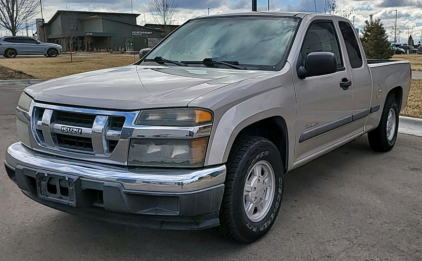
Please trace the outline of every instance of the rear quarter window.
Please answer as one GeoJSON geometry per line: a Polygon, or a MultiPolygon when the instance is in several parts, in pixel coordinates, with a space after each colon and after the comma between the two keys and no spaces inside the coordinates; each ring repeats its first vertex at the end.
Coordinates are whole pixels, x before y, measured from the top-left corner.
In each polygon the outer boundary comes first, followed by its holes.
{"type": "Polygon", "coordinates": [[[352,68],[358,68],[362,67],[363,64],[361,52],[356,38],[354,30],[350,24],[345,22],[339,22],[340,29],[344,40],[349,58],[350,63],[352,68]]]}

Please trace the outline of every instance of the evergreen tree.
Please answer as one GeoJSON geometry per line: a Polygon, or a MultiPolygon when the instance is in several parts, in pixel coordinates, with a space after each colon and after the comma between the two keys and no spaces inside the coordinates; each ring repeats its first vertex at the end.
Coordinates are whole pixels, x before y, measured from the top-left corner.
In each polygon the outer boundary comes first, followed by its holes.
{"type": "Polygon", "coordinates": [[[367,21],[365,22],[366,24],[362,32],[363,35],[361,39],[364,50],[366,55],[368,59],[390,59],[394,55],[394,51],[392,50],[391,45],[388,40],[388,36],[385,29],[383,25],[380,21],[380,19],[375,19],[377,20],[369,22],[367,21]]]}

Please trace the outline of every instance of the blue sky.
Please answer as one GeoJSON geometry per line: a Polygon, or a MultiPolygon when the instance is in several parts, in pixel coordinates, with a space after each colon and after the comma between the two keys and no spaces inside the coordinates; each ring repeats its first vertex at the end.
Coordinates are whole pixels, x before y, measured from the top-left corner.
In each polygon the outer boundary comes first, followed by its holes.
{"type": "MultiPolygon", "coordinates": [[[[422,36],[422,0],[336,0],[338,8],[337,14],[342,15],[349,14],[349,19],[355,22],[355,27],[362,28],[371,13],[376,18],[380,18],[385,26],[388,33],[392,35],[392,27],[395,23],[396,9],[398,17],[398,25],[400,33],[401,42],[405,42],[409,34],[412,34],[417,43],[422,36]]],[[[190,18],[207,14],[209,7],[211,14],[251,11],[251,0],[174,0],[178,7],[178,12],[174,24],[180,24],[190,18]]],[[[44,0],[44,18],[48,21],[54,14],[58,10],[110,11],[119,12],[131,12],[131,0],[44,0]]],[[[316,12],[324,12],[324,4],[326,0],[270,0],[270,11],[299,11],[314,12],[316,3],[316,12]]],[[[141,14],[138,19],[138,24],[151,23],[155,22],[154,18],[150,13],[148,7],[147,0],[132,0],[133,4],[134,12],[141,14]]],[[[266,11],[268,0],[258,0],[258,11],[266,11]]]]}

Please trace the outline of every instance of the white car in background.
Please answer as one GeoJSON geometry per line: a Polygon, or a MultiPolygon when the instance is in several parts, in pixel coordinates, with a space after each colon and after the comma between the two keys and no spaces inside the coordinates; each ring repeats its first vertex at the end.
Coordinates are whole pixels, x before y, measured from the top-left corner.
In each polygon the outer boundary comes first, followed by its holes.
{"type": "Polygon", "coordinates": [[[47,57],[57,57],[62,51],[62,46],[57,44],[49,43],[44,43],[30,37],[18,36],[8,36],[0,38],[0,54],[7,58],[14,58],[18,55],[44,55],[47,57]]]}

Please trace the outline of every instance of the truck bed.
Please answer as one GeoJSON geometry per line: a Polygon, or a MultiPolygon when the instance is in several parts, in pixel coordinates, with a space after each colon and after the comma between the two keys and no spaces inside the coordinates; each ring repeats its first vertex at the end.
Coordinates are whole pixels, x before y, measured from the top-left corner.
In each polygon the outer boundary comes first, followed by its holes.
{"type": "Polygon", "coordinates": [[[367,62],[368,64],[372,64],[385,63],[397,62],[400,60],[396,60],[382,59],[368,59],[367,62]]]}
{"type": "MultiPolygon", "coordinates": [[[[408,95],[410,90],[411,70],[410,61],[392,60],[383,60],[371,59],[367,61],[370,69],[373,81],[373,85],[376,93],[378,87],[384,90],[388,90],[399,86],[403,88],[403,101],[407,101],[408,95]]],[[[372,106],[383,105],[383,99],[378,100],[375,95],[372,102],[372,106]]],[[[389,92],[385,91],[383,95],[385,95],[389,92]]],[[[402,104],[402,109],[406,104],[406,103],[402,104]]]]}

